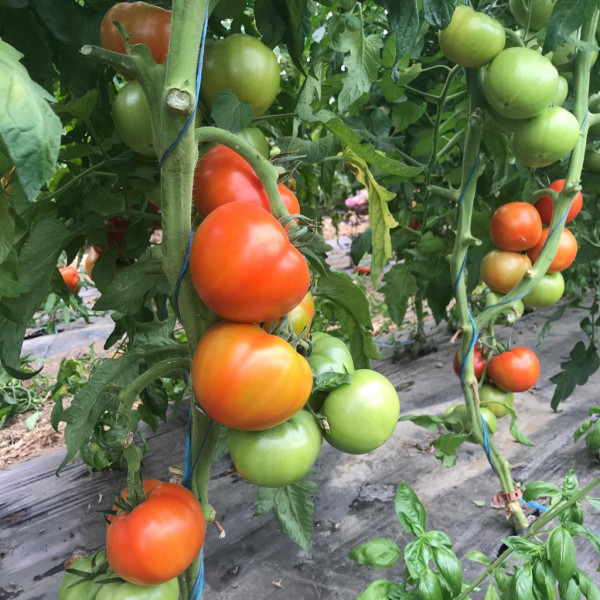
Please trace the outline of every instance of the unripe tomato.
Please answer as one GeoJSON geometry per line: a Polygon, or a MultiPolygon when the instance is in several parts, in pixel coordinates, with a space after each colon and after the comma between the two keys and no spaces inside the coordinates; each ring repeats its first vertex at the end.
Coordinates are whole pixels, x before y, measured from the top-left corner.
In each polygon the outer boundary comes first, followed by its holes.
{"type": "Polygon", "coordinates": [[[527,28],[531,31],[538,31],[547,27],[551,15],[553,10],[554,4],[554,0],[509,0],[509,7],[510,11],[517,22],[522,27],[527,28]]]}
{"type": "Polygon", "coordinates": [[[523,122],[522,126],[514,133],[512,148],[515,157],[529,167],[536,168],[549,165],[558,160],[573,150],[579,138],[579,123],[573,114],[561,107],[552,107],[546,109],[536,116],[523,122]]]}
{"type": "Polygon", "coordinates": [[[566,78],[562,76],[559,76],[559,81],[558,86],[557,93],[554,99],[553,104],[556,106],[562,106],[567,98],[569,89],[568,86],[568,82],[566,78]]]}
{"type": "MultiPolygon", "coordinates": [[[[474,374],[476,379],[479,380],[483,373],[487,360],[480,346],[476,345],[473,350],[473,360],[474,374]]],[[[455,372],[457,376],[460,376],[460,365],[459,354],[460,350],[457,350],[454,356],[453,363],[454,372],[455,372]]]]}
{"type": "Polygon", "coordinates": [[[586,170],[592,173],[600,173],[600,154],[595,149],[590,148],[585,151],[584,163],[583,165],[586,170]]]}
{"type": "Polygon", "coordinates": [[[112,116],[115,129],[127,146],[137,153],[148,158],[156,158],[157,154],[153,141],[151,112],[145,95],[138,81],[130,81],[117,93],[112,108],[112,116]]]}
{"type": "Polygon", "coordinates": [[[445,56],[452,61],[464,67],[473,68],[484,66],[503,50],[506,38],[503,24],[484,13],[476,12],[469,6],[457,4],[450,23],[446,29],[439,32],[439,39],[440,47],[445,56]]]}
{"type": "Polygon", "coordinates": [[[351,383],[342,385],[329,393],[320,411],[327,419],[330,429],[325,439],[334,447],[349,454],[362,454],[372,451],[385,443],[394,432],[400,411],[400,404],[398,395],[392,383],[378,372],[366,369],[359,369],[351,374],[351,383]]]}
{"type": "MultiPolygon", "coordinates": [[[[557,47],[552,54],[552,64],[556,67],[559,72],[566,72],[571,76],[574,64],[575,54],[575,48],[572,44],[565,42],[557,47]]],[[[598,52],[593,50],[591,64],[593,66],[597,60],[598,56],[598,52]]]]}
{"type": "Polygon", "coordinates": [[[484,384],[479,389],[480,406],[486,408],[494,414],[497,418],[501,418],[507,414],[508,414],[508,408],[513,408],[514,404],[514,396],[512,393],[503,391],[496,387],[488,384],[484,384]]]}
{"type": "Polygon", "coordinates": [[[558,88],[558,72],[549,60],[534,50],[521,47],[513,47],[502,51],[491,63],[486,72],[484,82],[485,97],[492,108],[502,116],[512,119],[527,119],[533,117],[541,112],[551,104],[556,96],[558,88]]]}
{"type": "Polygon", "coordinates": [[[225,426],[245,431],[264,430],[282,423],[303,407],[312,389],[312,376],[309,364],[290,344],[278,337],[269,334],[257,325],[242,323],[220,322],[210,328],[202,337],[195,350],[192,367],[192,378],[195,395],[199,404],[208,415],[225,426]]]}
{"type": "Polygon", "coordinates": [[[493,250],[486,255],[481,264],[481,276],[486,285],[495,292],[506,293],[515,287],[532,265],[531,261],[527,255],[512,252],[497,250],[493,250]]]}
{"type": "MultiPolygon", "coordinates": [[[[217,207],[230,202],[245,202],[257,205],[270,212],[271,208],[264,186],[248,162],[235,151],[223,145],[218,145],[207,152],[199,161],[194,174],[193,202],[197,210],[201,216],[206,216],[217,207]]],[[[297,198],[284,184],[278,184],[278,188],[281,198],[290,214],[300,214],[300,208],[297,198]]]]}
{"type": "Polygon", "coordinates": [[[560,272],[547,273],[538,283],[529,294],[523,298],[523,303],[527,306],[533,308],[539,308],[551,306],[561,298],[564,292],[565,287],[564,278],[560,272]]]}
{"type": "Polygon", "coordinates": [[[68,289],[71,294],[77,294],[81,287],[79,275],[77,268],[71,265],[71,266],[62,267],[59,270],[66,285],[68,289]]]}
{"type": "Polygon", "coordinates": [[[154,60],[158,63],[163,63],[167,57],[169,44],[171,23],[171,11],[140,1],[135,2],[120,2],[111,7],[103,18],[100,31],[101,47],[119,53],[125,54],[125,48],[122,35],[113,22],[118,21],[131,36],[128,41],[132,45],[145,43],[149,48],[154,60]]]}
{"type": "MultiPolygon", "coordinates": [[[[457,404],[449,407],[445,412],[443,416],[451,416],[458,419],[458,423],[449,425],[455,433],[469,432],[468,423],[468,415],[466,406],[463,404],[457,404]]],[[[479,411],[485,422],[489,438],[497,431],[497,419],[492,411],[485,407],[480,407],[479,411]]],[[[470,436],[465,440],[476,444],[476,439],[472,436],[470,436]]]]}
{"type": "MultiPolygon", "coordinates": [[[[557,252],[550,266],[546,273],[552,273],[558,271],[562,271],[568,268],[573,262],[576,256],[578,248],[577,242],[573,234],[565,227],[562,231],[557,252]]],[[[548,236],[549,228],[545,228],[537,245],[528,250],[528,256],[534,264],[541,252],[548,236]]]]}
{"type": "Polygon", "coordinates": [[[227,320],[248,323],[258,323],[275,319],[284,315],[300,303],[308,291],[310,280],[310,273],[305,259],[290,242],[284,229],[271,214],[257,206],[244,202],[235,202],[219,206],[207,216],[196,231],[190,254],[190,272],[192,281],[200,297],[209,309],[227,320]]]}
{"type": "Polygon", "coordinates": [[[279,91],[280,81],[279,65],[274,52],[256,38],[243,34],[233,34],[223,40],[206,44],[203,67],[203,73],[200,96],[210,111],[214,100],[220,90],[227,88],[235,92],[240,101],[248,102],[252,106],[255,118],[261,115],[270,107],[279,91]]]}
{"type": "Polygon", "coordinates": [[[533,386],[538,380],[540,373],[540,364],[536,354],[529,349],[524,347],[518,347],[509,351],[496,355],[489,360],[487,373],[489,377],[497,387],[507,392],[521,392],[526,390],[533,386]]]}
{"type": "Polygon", "coordinates": [[[307,410],[300,410],[283,423],[272,428],[262,431],[244,431],[228,429],[228,449],[235,468],[242,477],[251,483],[264,487],[282,487],[298,481],[304,477],[316,461],[322,445],[323,434],[314,417],[307,410]]]}
{"type": "Polygon", "coordinates": [[[194,495],[184,486],[152,480],[144,482],[145,500],[130,512],[122,511],[111,517],[107,526],[106,545],[107,558],[111,567],[122,579],[140,585],[157,585],[168,581],[181,574],[194,560],[202,547],[205,535],[205,522],[203,509],[194,495]]]}
{"type": "MultiPolygon", "coordinates": [[[[540,216],[544,225],[549,225],[551,221],[553,213],[553,203],[552,196],[548,195],[544,195],[538,199],[534,205],[540,216]]],[[[574,219],[579,213],[582,207],[583,201],[583,196],[581,190],[575,194],[565,221],[567,223],[574,219]]],[[[563,190],[566,180],[563,179],[552,181],[549,187],[556,192],[560,192],[563,190]]]]}
{"type": "Polygon", "coordinates": [[[540,239],[542,232],[542,223],[538,211],[530,204],[523,202],[511,202],[503,205],[494,212],[490,224],[490,232],[492,240],[501,250],[514,251],[526,250],[534,246],[540,239]]]}
{"type": "Polygon", "coordinates": [[[237,136],[257,150],[264,158],[268,159],[270,155],[270,148],[267,139],[261,130],[257,127],[247,127],[236,133],[237,136]]]}
{"type": "Polygon", "coordinates": [[[490,116],[492,121],[502,133],[514,133],[522,122],[522,120],[510,119],[503,116],[498,113],[492,108],[488,104],[486,107],[486,115],[490,116]]]}

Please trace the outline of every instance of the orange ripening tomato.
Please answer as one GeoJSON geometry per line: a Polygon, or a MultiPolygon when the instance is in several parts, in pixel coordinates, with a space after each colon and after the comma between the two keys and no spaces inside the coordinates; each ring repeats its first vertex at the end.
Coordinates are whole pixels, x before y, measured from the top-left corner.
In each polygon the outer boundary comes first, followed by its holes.
{"type": "Polygon", "coordinates": [[[271,214],[255,205],[244,202],[235,202],[222,205],[209,214],[197,229],[191,249],[190,264],[191,279],[199,296],[209,309],[227,320],[248,323],[256,323],[273,320],[286,314],[302,301],[308,290],[310,276],[308,266],[302,255],[290,242],[283,227],[271,214]]]}
{"type": "Polygon", "coordinates": [[[502,250],[511,251],[519,251],[526,250],[534,246],[540,239],[542,232],[542,223],[540,215],[533,205],[523,202],[511,202],[503,205],[494,212],[490,224],[490,233],[492,241],[502,250]]]}
{"type": "Polygon", "coordinates": [[[481,264],[481,275],[483,280],[489,288],[498,293],[507,293],[520,281],[527,271],[532,265],[531,261],[527,255],[514,252],[499,250],[493,250],[486,255],[481,264]]]}
{"type": "Polygon", "coordinates": [[[77,294],[81,287],[79,279],[79,274],[76,267],[72,266],[67,266],[59,269],[63,279],[68,289],[71,294],[77,294]]]}
{"type": "MultiPolygon", "coordinates": [[[[537,210],[541,218],[544,225],[549,225],[551,221],[553,213],[553,201],[551,195],[545,195],[538,199],[534,206],[537,210]]],[[[583,196],[581,191],[578,191],[572,201],[565,223],[567,223],[575,218],[579,213],[583,204],[583,196]]],[[[556,192],[561,192],[565,184],[565,179],[561,179],[552,182],[549,187],[556,192]]]]}
{"type": "Polygon", "coordinates": [[[529,349],[524,347],[517,347],[511,350],[492,357],[489,362],[487,374],[497,387],[507,392],[521,392],[526,390],[533,386],[538,380],[540,373],[540,363],[535,353],[529,349]]]}
{"type": "Polygon", "coordinates": [[[131,36],[129,40],[130,45],[141,44],[146,44],[149,48],[153,58],[158,63],[163,63],[166,59],[168,53],[171,24],[171,11],[140,1],[135,2],[120,2],[111,7],[103,17],[100,32],[100,41],[103,48],[120,53],[125,54],[125,48],[122,35],[118,28],[114,25],[114,21],[118,21],[131,36]]]}
{"type": "Polygon", "coordinates": [[[282,423],[303,407],[309,397],[312,387],[312,374],[308,361],[283,339],[269,334],[256,324],[220,322],[210,328],[201,339],[195,350],[192,366],[192,379],[195,396],[202,409],[216,421],[228,427],[246,431],[264,430],[282,423]]]}
{"type": "MultiPolygon", "coordinates": [[[[578,247],[576,239],[572,233],[565,227],[562,231],[557,251],[555,256],[546,273],[551,273],[567,269],[574,261],[577,253],[578,247]]],[[[535,246],[528,251],[528,255],[533,263],[537,260],[543,248],[548,236],[549,228],[545,228],[539,241],[535,246]]]]}
{"type": "MultiPolygon", "coordinates": [[[[310,328],[314,316],[315,308],[313,296],[309,290],[302,301],[287,314],[291,327],[296,335],[300,335],[304,331],[302,338],[306,339],[310,333],[310,328]]],[[[264,323],[263,328],[267,333],[271,331],[281,323],[281,318],[264,323]]]]}
{"type": "MultiPolygon", "coordinates": [[[[194,175],[193,201],[198,212],[203,218],[216,208],[226,203],[235,202],[248,202],[261,207],[270,212],[270,204],[264,186],[249,163],[235,151],[223,145],[217,145],[206,153],[198,162],[194,175]]],[[[278,189],[284,204],[290,214],[299,214],[301,209],[294,193],[283,184],[279,184],[278,189]]]]}
{"type": "MultiPolygon", "coordinates": [[[[109,564],[118,576],[129,582],[141,585],[158,585],[180,575],[193,561],[203,545],[206,526],[202,507],[194,495],[183,486],[154,480],[144,481],[145,500],[129,512],[123,511],[109,517],[106,538],[106,551],[109,564]]],[[[126,490],[121,494],[126,498],[126,490]]]]}

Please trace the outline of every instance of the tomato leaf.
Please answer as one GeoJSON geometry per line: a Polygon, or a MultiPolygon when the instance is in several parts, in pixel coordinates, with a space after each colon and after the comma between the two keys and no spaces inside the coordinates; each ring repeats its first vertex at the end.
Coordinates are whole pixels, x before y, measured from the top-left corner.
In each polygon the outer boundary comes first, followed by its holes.
{"type": "Polygon", "coordinates": [[[439,417],[431,415],[402,415],[399,419],[399,421],[410,421],[421,427],[431,430],[436,430],[437,428],[445,423],[445,420],[439,417]]]}
{"type": "Polygon", "coordinates": [[[393,266],[383,277],[384,284],[381,289],[385,297],[390,316],[395,323],[399,324],[403,323],[409,300],[417,292],[417,283],[415,277],[411,274],[409,265],[404,264],[398,264],[393,266]]]}
{"type": "Polygon", "coordinates": [[[448,467],[454,466],[457,460],[456,452],[460,445],[470,436],[466,435],[460,435],[449,433],[440,436],[432,442],[432,445],[436,447],[435,457],[441,460],[443,466],[448,467]]]}
{"type": "Polygon", "coordinates": [[[352,239],[350,256],[354,265],[358,265],[363,256],[371,251],[372,247],[372,234],[371,229],[369,226],[367,229],[352,239]]]}
{"type": "Polygon", "coordinates": [[[553,50],[559,45],[568,39],[569,36],[583,24],[584,20],[590,18],[597,4],[596,0],[557,0],[554,6],[548,25],[544,42],[542,53],[545,54],[553,50]]]}
{"type": "Polygon", "coordinates": [[[379,579],[368,585],[370,586],[357,596],[356,600],[403,600],[409,597],[405,590],[397,584],[384,579],[379,579]]]}
{"type": "Polygon", "coordinates": [[[353,548],[349,554],[349,558],[361,564],[364,564],[375,568],[386,569],[394,565],[403,554],[397,545],[393,540],[386,538],[378,538],[371,540],[353,548]]]}
{"type": "Polygon", "coordinates": [[[256,508],[256,515],[265,514],[272,511],[281,529],[295,542],[308,552],[311,544],[313,525],[314,504],[311,497],[319,492],[319,487],[313,482],[305,479],[290,485],[279,488],[267,488],[259,487],[257,491],[256,508]]]}
{"type": "Polygon", "coordinates": [[[252,120],[254,116],[254,112],[252,106],[247,102],[240,101],[235,92],[230,89],[226,88],[220,90],[214,99],[211,111],[211,116],[215,122],[216,126],[230,131],[236,133],[245,128],[252,120]]]}
{"type": "Polygon", "coordinates": [[[551,406],[555,411],[559,404],[570,396],[578,384],[580,386],[585,384],[590,376],[594,374],[600,366],[600,361],[595,344],[591,341],[587,349],[583,341],[579,341],[570,352],[569,359],[561,364],[562,371],[549,379],[556,384],[556,387],[551,402],[551,406]]]}
{"type": "Polygon", "coordinates": [[[518,442],[524,445],[530,446],[534,446],[534,443],[530,440],[523,434],[520,431],[517,424],[517,419],[518,419],[516,411],[512,408],[508,406],[504,406],[510,415],[511,419],[509,430],[514,439],[518,442]]]}
{"type": "Polygon", "coordinates": [[[424,16],[426,21],[433,26],[440,29],[444,29],[449,25],[457,3],[456,0],[424,0],[423,4],[424,8],[424,16]]]}
{"type": "Polygon", "coordinates": [[[426,512],[416,493],[412,489],[406,482],[402,482],[399,486],[396,494],[395,505],[396,514],[402,527],[410,534],[416,537],[424,534],[426,523],[426,512]]]}
{"type": "Polygon", "coordinates": [[[8,153],[16,169],[16,173],[28,199],[33,199],[49,177],[56,164],[61,140],[62,124],[49,106],[49,102],[54,102],[54,98],[30,78],[27,71],[20,62],[22,55],[12,47],[0,40],[0,104],[3,108],[0,112],[0,137],[8,149],[8,153]]]}
{"type": "Polygon", "coordinates": [[[416,0],[384,0],[384,2],[380,2],[387,10],[387,17],[390,30],[395,34],[396,56],[398,59],[412,50],[419,31],[420,22],[418,4],[416,0]]]}
{"type": "Polygon", "coordinates": [[[14,221],[9,212],[9,205],[7,200],[3,197],[0,191],[0,264],[3,263],[13,248],[15,232],[15,226],[14,221]]]}

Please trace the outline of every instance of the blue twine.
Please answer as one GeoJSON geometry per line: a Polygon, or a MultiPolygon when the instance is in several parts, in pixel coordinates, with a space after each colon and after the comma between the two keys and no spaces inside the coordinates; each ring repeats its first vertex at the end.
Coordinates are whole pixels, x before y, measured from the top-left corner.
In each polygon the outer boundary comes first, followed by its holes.
{"type": "Polygon", "coordinates": [[[200,568],[198,576],[194,585],[190,593],[190,600],[200,600],[202,596],[203,591],[204,575],[204,550],[202,547],[200,555],[200,568]]]}
{"type": "Polygon", "coordinates": [[[480,416],[482,424],[484,441],[484,449],[488,460],[495,473],[496,470],[493,464],[492,459],[491,453],[490,440],[486,422],[481,414],[480,416]]]}
{"type": "Polygon", "coordinates": [[[201,84],[203,64],[207,26],[209,12],[207,4],[207,9],[205,14],[201,41],[200,48],[199,62],[197,74],[196,87],[196,94],[194,110],[178,136],[165,152],[159,162],[159,166],[162,167],[166,161],[181,141],[188,130],[192,122],[194,121],[197,109],[201,84]]]}
{"type": "Polygon", "coordinates": [[[174,297],[174,302],[177,314],[179,315],[178,299],[180,291],[181,284],[186,271],[189,265],[192,245],[194,234],[191,230],[189,238],[188,246],[185,259],[177,279],[175,288],[174,297]]]}
{"type": "Polygon", "coordinates": [[[545,512],[549,510],[549,508],[536,502],[531,501],[527,501],[522,498],[521,497],[521,502],[527,505],[532,508],[536,509],[542,512],[545,512]]]}

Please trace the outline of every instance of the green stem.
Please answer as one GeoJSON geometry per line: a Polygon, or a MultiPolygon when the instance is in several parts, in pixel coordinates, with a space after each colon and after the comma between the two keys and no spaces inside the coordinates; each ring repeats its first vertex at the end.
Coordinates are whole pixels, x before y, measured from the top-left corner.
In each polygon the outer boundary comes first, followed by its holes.
{"type": "Polygon", "coordinates": [[[437,154],[436,161],[440,161],[443,156],[464,137],[466,133],[466,129],[461,129],[455,134],[437,154]]]}
{"type": "Polygon", "coordinates": [[[505,28],[506,37],[514,42],[515,42],[515,46],[525,47],[525,44],[522,38],[514,31],[508,28],[505,28]]]}
{"type": "Polygon", "coordinates": [[[277,113],[273,114],[263,115],[262,116],[254,118],[250,124],[251,126],[258,122],[275,120],[285,118],[294,118],[299,115],[296,113],[277,113]]]}
{"type": "MultiPolygon", "coordinates": [[[[105,159],[100,162],[90,167],[53,192],[48,193],[41,197],[36,202],[38,203],[47,201],[51,199],[59,197],[71,188],[76,185],[84,178],[95,171],[107,165],[110,161],[110,159],[105,159]]],[[[115,175],[111,173],[111,177],[115,175]]]]}
{"type": "Polygon", "coordinates": [[[430,192],[452,201],[457,201],[460,195],[460,192],[446,188],[434,185],[430,185],[426,190],[430,192]]]}

